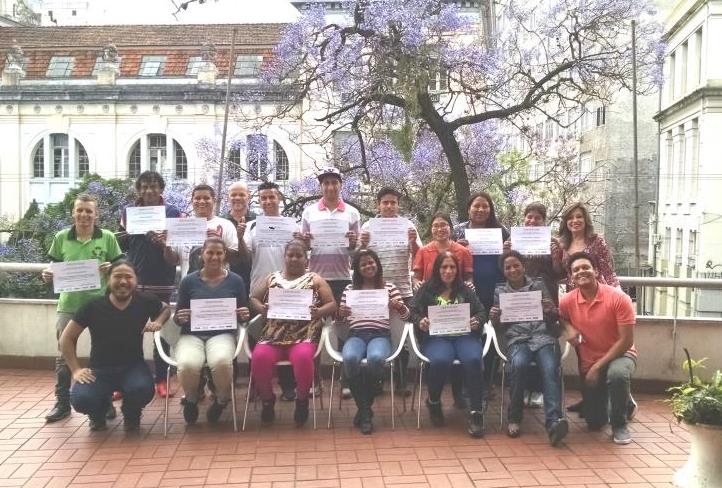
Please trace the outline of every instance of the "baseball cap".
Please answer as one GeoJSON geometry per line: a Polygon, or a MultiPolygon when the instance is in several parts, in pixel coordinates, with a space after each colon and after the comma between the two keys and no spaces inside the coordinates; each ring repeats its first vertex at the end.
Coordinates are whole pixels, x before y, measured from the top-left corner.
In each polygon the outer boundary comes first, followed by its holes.
{"type": "Polygon", "coordinates": [[[333,176],[337,177],[342,182],[342,177],[341,173],[337,168],[333,167],[326,167],[321,169],[317,176],[319,182],[322,182],[324,177],[329,176],[333,176]]]}

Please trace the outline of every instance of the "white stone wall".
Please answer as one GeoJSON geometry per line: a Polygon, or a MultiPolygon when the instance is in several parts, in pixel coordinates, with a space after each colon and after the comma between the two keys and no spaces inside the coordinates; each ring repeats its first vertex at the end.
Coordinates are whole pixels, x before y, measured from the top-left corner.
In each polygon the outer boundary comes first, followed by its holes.
{"type": "MultiPolygon", "coordinates": [[[[719,197],[722,186],[722,175],[719,162],[722,151],[722,97],[718,89],[722,78],[722,59],[719,55],[719,47],[722,43],[722,0],[694,1],[688,0],[679,3],[667,22],[667,55],[665,65],[665,80],[662,92],[660,124],[660,173],[657,235],[660,243],[657,254],[657,270],[667,269],[666,276],[685,275],[709,272],[722,272],[722,202],[719,197]],[[713,266],[720,265],[711,269],[705,267],[709,260],[713,266]],[[677,238],[681,231],[681,241],[677,238]]],[[[722,306],[718,312],[700,309],[696,304],[701,292],[682,291],[676,305],[680,316],[693,314],[722,316],[722,306]]],[[[658,290],[658,310],[673,312],[676,302],[670,291],[658,290]]]]}
{"type": "MultiPolygon", "coordinates": [[[[188,160],[188,182],[199,182],[206,173],[205,165],[196,149],[197,142],[203,138],[212,138],[220,147],[223,118],[223,106],[210,103],[174,103],[170,104],[148,103],[66,103],[62,102],[30,103],[7,103],[0,107],[0,215],[21,216],[33,198],[43,204],[59,201],[75,182],[75,178],[33,178],[33,150],[43,138],[52,133],[64,133],[81,143],[88,154],[91,174],[95,172],[104,177],[127,177],[129,156],[134,145],[144,135],[156,133],[165,134],[167,138],[167,165],[174,166],[172,139],[178,142],[184,150],[188,160]]],[[[316,158],[326,159],[318,149],[299,146],[297,137],[303,124],[294,121],[280,122],[261,130],[269,138],[269,146],[274,140],[284,148],[289,160],[289,181],[299,178],[304,173],[314,170],[316,158]]],[[[233,115],[229,121],[228,140],[244,137],[258,130],[250,123],[243,123],[233,115]]],[[[46,175],[52,174],[52,158],[46,145],[46,175]]],[[[142,169],[147,169],[146,151],[142,148],[142,169]]],[[[273,110],[272,106],[263,105],[261,111],[273,110]]]]}

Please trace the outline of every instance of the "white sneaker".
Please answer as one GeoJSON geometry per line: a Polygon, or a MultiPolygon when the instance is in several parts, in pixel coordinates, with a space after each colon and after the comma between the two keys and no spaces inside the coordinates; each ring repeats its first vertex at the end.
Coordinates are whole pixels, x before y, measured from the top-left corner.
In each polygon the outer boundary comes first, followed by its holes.
{"type": "Polygon", "coordinates": [[[540,392],[532,392],[530,395],[529,407],[534,408],[542,408],[543,406],[543,394],[540,392]]]}

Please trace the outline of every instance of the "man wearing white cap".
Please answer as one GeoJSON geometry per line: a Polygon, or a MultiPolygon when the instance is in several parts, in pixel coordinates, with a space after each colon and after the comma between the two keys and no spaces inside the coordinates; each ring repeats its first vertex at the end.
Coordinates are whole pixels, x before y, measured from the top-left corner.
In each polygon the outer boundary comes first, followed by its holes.
{"type": "Polygon", "coordinates": [[[309,270],[318,274],[328,282],[338,303],[344,289],[350,282],[350,253],[355,247],[360,228],[360,215],[358,210],[343,201],[341,197],[342,175],[336,167],[328,167],[321,170],[318,177],[323,197],[317,203],[309,206],[303,211],[300,237],[305,240],[311,251],[309,270]],[[320,235],[315,243],[312,229],[319,229],[318,223],[328,219],[343,221],[347,224],[344,228],[348,244],[343,246],[322,245],[320,235]]]}

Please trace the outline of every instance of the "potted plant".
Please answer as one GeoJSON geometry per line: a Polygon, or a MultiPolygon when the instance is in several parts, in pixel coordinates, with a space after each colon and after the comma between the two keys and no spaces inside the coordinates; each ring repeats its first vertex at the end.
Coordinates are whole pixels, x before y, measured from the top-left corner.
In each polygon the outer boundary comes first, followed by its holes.
{"type": "Polygon", "coordinates": [[[691,439],[690,454],[686,463],[674,476],[674,486],[685,488],[717,488],[722,486],[722,373],[719,369],[713,374],[710,381],[703,381],[693,372],[697,368],[704,368],[705,359],[693,361],[685,347],[687,358],[683,365],[683,369],[689,372],[689,382],[668,389],[672,394],[670,402],[675,419],[687,425],[691,439]]]}

